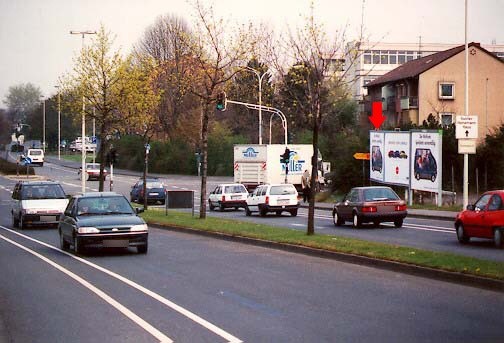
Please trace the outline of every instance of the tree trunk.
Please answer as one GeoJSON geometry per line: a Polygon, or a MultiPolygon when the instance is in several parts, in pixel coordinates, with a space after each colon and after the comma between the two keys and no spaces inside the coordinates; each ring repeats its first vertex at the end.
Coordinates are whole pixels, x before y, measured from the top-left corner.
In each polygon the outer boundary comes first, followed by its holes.
{"type": "Polygon", "coordinates": [[[308,220],[307,231],[307,235],[314,235],[314,218],[315,204],[316,184],[316,180],[318,183],[318,134],[319,126],[320,106],[320,102],[316,97],[315,107],[315,112],[312,118],[313,122],[313,138],[312,143],[313,147],[312,166],[310,182],[309,203],[308,220]]]}
{"type": "Polygon", "coordinates": [[[205,102],[202,111],[201,149],[202,157],[201,183],[200,211],[200,219],[206,219],[206,196],[207,180],[208,144],[208,138],[209,110],[211,109],[210,102],[205,100],[205,102]]]}

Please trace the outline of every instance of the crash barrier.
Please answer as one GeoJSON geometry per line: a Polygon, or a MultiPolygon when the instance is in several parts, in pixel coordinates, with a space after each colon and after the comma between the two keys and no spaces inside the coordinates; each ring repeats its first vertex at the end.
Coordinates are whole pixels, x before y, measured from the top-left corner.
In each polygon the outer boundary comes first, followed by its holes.
{"type": "Polygon", "coordinates": [[[165,207],[165,215],[168,215],[168,209],[183,209],[192,208],[192,216],[194,216],[194,190],[187,191],[181,190],[170,191],[170,190],[166,192],[165,207]]]}

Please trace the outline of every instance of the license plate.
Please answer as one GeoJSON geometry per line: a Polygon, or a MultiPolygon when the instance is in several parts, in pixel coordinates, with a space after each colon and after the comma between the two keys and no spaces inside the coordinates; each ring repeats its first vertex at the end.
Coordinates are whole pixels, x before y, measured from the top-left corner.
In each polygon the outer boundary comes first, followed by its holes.
{"type": "Polygon", "coordinates": [[[51,222],[56,221],[57,217],[53,215],[41,215],[40,217],[40,221],[43,222],[51,222]]]}
{"type": "Polygon", "coordinates": [[[241,196],[231,196],[231,199],[241,199],[241,196]]]}
{"type": "Polygon", "coordinates": [[[289,200],[279,200],[276,202],[280,205],[285,205],[289,204],[289,200]]]}
{"type": "Polygon", "coordinates": [[[103,240],[103,246],[106,247],[128,247],[129,245],[129,241],[127,240],[103,240]]]}

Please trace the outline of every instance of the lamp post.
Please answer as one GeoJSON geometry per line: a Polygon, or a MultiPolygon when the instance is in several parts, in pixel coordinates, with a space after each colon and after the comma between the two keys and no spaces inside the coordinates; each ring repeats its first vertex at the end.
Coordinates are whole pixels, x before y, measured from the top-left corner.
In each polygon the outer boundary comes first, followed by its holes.
{"type": "Polygon", "coordinates": [[[267,71],[262,74],[260,74],[260,72],[253,68],[248,66],[246,66],[242,69],[253,72],[257,77],[259,86],[258,87],[258,102],[260,107],[259,108],[259,136],[258,143],[262,145],[262,113],[261,109],[262,101],[262,83],[263,77],[269,73],[268,71],[267,71]]]}
{"type": "MultiPolygon", "coordinates": [[[[81,145],[82,158],[81,165],[81,189],[83,194],[85,192],[86,178],[84,177],[85,169],[86,152],[85,145],[85,98],[83,94],[82,99],[82,116],[81,145]]],[[[81,53],[85,52],[84,51],[84,40],[86,35],[96,34],[98,32],[89,30],[87,31],[70,31],[70,34],[78,34],[82,36],[82,40],[81,53]]]]}
{"type": "Polygon", "coordinates": [[[45,148],[46,144],[45,135],[45,119],[46,115],[45,110],[45,99],[43,95],[39,96],[41,97],[43,106],[43,133],[42,142],[44,154],[45,154],[45,148]]]}

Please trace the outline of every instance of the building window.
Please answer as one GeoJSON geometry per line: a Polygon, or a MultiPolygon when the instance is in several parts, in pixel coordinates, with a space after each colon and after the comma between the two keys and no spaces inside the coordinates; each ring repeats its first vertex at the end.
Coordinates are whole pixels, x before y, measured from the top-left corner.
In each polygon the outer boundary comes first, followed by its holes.
{"type": "Polygon", "coordinates": [[[395,55],[391,55],[390,54],[389,59],[390,64],[397,64],[397,56],[395,55]]]}
{"type": "Polygon", "coordinates": [[[375,51],[374,53],[373,51],[373,64],[380,64],[380,58],[379,51],[375,51]]]}
{"type": "Polygon", "coordinates": [[[371,58],[372,54],[371,56],[371,52],[370,50],[366,50],[364,53],[364,64],[371,64],[372,59],[371,58]]]}
{"type": "Polygon", "coordinates": [[[453,113],[449,112],[440,112],[439,114],[440,118],[440,122],[443,127],[445,127],[450,126],[453,122],[453,113]]]}
{"type": "Polygon", "coordinates": [[[405,51],[398,51],[398,64],[402,64],[405,63],[406,59],[405,51]]]}
{"type": "Polygon", "coordinates": [[[449,99],[453,99],[455,98],[454,94],[455,88],[455,83],[453,82],[439,82],[439,99],[445,99],[443,100],[449,99]]]}

